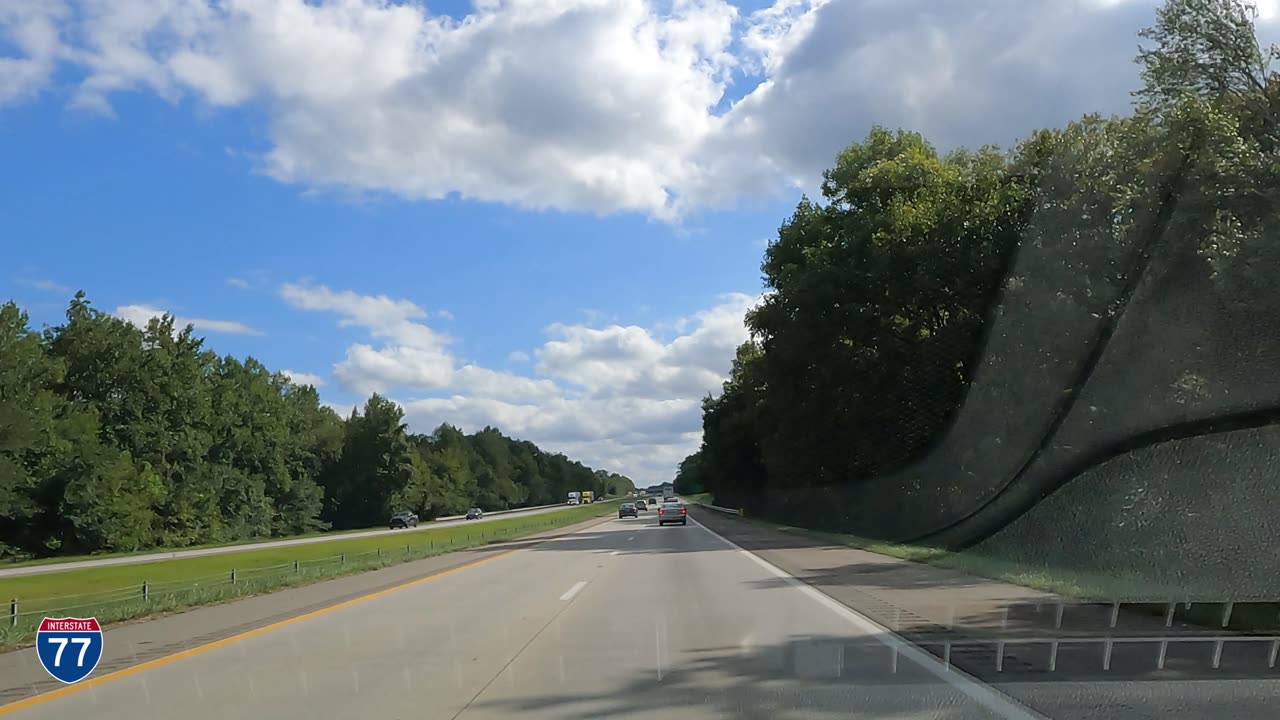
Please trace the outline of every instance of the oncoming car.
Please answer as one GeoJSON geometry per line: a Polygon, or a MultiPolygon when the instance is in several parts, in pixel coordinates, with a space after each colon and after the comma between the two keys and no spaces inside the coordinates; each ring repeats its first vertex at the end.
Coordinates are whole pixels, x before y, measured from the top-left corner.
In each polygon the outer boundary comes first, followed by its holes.
{"type": "Polygon", "coordinates": [[[417,527],[419,519],[417,515],[411,512],[403,511],[395,514],[390,518],[389,525],[390,529],[417,527]]]}

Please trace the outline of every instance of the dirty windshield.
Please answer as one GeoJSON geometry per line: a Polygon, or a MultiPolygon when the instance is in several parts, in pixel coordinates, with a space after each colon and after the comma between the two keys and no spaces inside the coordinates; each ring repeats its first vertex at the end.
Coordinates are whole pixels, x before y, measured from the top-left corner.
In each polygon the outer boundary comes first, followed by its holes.
{"type": "Polygon", "coordinates": [[[357,718],[892,720],[1274,718],[1280,709],[1280,523],[1280,1],[1255,0],[0,0],[0,716],[17,720],[353,720],[357,718]]]}

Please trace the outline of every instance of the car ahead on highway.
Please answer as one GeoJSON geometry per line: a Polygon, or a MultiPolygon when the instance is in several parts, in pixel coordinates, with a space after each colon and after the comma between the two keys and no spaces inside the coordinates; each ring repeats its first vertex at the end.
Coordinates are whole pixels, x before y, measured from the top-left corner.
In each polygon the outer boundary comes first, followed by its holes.
{"type": "Polygon", "coordinates": [[[628,517],[638,517],[638,513],[637,506],[632,503],[624,503],[619,506],[618,514],[619,512],[619,518],[628,517]]]}
{"type": "Polygon", "coordinates": [[[483,515],[483,511],[479,508],[470,508],[466,514],[466,519],[468,520],[481,519],[483,515]]]}
{"type": "Polygon", "coordinates": [[[687,510],[683,505],[678,502],[673,501],[662,504],[659,508],[658,513],[659,525],[671,524],[678,523],[682,525],[687,525],[687,510]]]}
{"type": "Polygon", "coordinates": [[[634,504],[635,508],[640,511],[647,511],[648,509],[646,502],[643,500],[637,500],[634,504]]]}
{"type": "Polygon", "coordinates": [[[417,515],[413,513],[405,511],[396,513],[390,518],[389,525],[390,529],[417,527],[419,519],[417,515]]]}

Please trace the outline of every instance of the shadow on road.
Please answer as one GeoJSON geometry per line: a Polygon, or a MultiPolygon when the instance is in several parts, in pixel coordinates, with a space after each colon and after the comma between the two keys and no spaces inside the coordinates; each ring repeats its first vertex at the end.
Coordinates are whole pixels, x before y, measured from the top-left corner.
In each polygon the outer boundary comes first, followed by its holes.
{"type": "MultiPolygon", "coordinates": [[[[943,720],[989,716],[975,711],[976,703],[949,685],[946,679],[930,672],[873,637],[804,636],[767,646],[692,648],[681,653],[679,661],[661,672],[649,671],[612,682],[570,683],[566,687],[540,691],[521,686],[507,696],[478,700],[473,707],[485,714],[583,719],[609,717],[722,717],[749,720],[792,720],[822,718],[892,718],[925,717],[943,720]]],[[[1130,677],[1020,671],[983,679],[991,684],[1062,683],[1060,692],[1029,686],[1016,694],[1036,706],[1037,693],[1053,699],[1037,709],[1053,717],[1091,717],[1098,707],[1090,685],[1111,680],[1119,682],[1093,687],[1110,699],[1108,717],[1150,717],[1129,712],[1190,682],[1210,680],[1197,672],[1171,667],[1158,676],[1130,677]]],[[[1264,698],[1241,693],[1231,683],[1206,683],[1191,702],[1179,701],[1185,717],[1273,717],[1274,707],[1264,698]]]]}

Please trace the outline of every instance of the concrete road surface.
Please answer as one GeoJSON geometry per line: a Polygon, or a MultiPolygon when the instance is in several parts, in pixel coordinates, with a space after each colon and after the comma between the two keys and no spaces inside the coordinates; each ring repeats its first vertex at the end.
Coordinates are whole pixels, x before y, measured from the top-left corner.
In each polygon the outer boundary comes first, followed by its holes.
{"type": "Polygon", "coordinates": [[[431,579],[303,618],[285,626],[129,670],[103,682],[0,708],[0,715],[23,720],[93,717],[105,720],[267,718],[274,720],[382,718],[753,718],[768,719],[875,718],[952,720],[1041,717],[988,687],[950,670],[808,587],[779,581],[776,569],[733,548],[697,524],[659,528],[653,516],[612,520],[585,531],[497,557],[431,579]]]}
{"type": "Polygon", "coordinates": [[[474,524],[524,516],[530,516],[562,510],[566,507],[558,505],[533,509],[508,512],[478,520],[453,520],[421,523],[417,528],[371,530],[247,544],[168,552],[152,553],[109,558],[0,569],[0,578],[49,573],[98,566],[137,564],[187,557],[214,555],[260,549],[328,542],[383,535],[408,533],[463,524],[474,524]]]}

